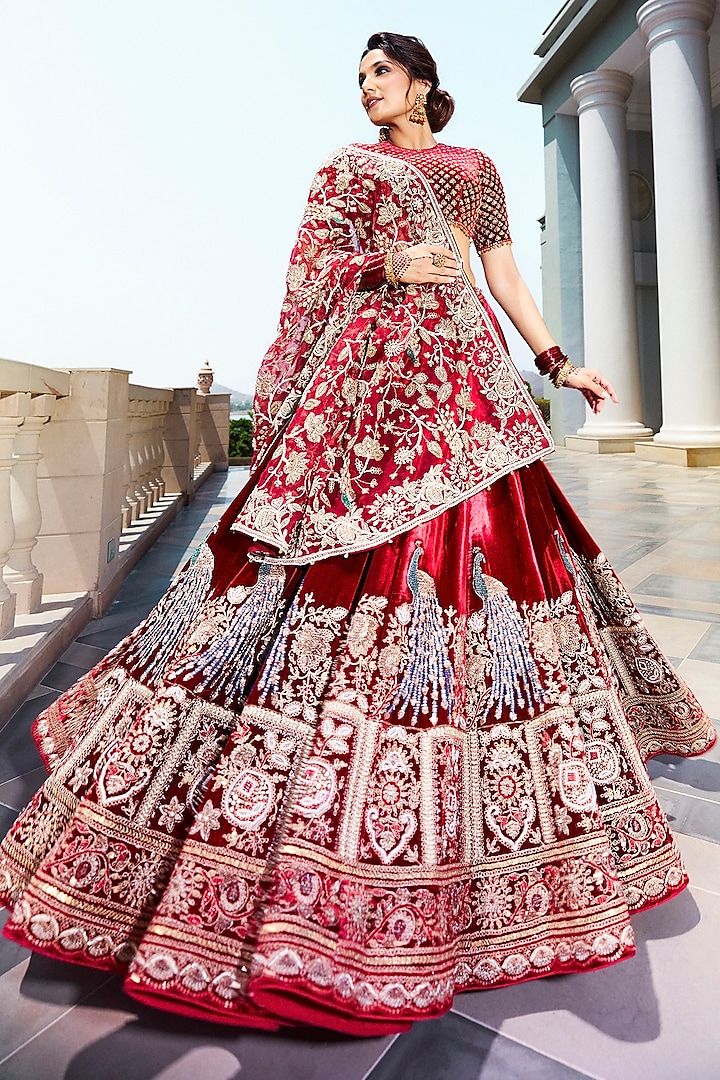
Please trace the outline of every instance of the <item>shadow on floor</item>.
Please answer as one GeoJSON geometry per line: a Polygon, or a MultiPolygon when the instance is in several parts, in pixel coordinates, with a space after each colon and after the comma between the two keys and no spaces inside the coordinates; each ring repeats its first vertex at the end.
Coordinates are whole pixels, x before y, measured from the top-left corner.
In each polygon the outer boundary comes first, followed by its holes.
{"type": "Polygon", "coordinates": [[[671,901],[633,917],[637,951],[634,957],[591,974],[581,973],[544,978],[498,989],[460,995],[455,1000],[454,1011],[497,1030],[509,1018],[564,1012],[578,1017],[588,1025],[621,1042],[650,1043],[660,1035],[660,1006],[654,989],[652,969],[647,945],[648,941],[681,937],[699,924],[700,913],[692,893],[686,890],[671,901]]]}
{"type": "Polygon", "coordinates": [[[648,773],[653,781],[663,779],[687,785],[695,789],[708,792],[720,792],[720,762],[699,758],[680,759],[664,755],[655,758],[648,762],[648,773]]]}

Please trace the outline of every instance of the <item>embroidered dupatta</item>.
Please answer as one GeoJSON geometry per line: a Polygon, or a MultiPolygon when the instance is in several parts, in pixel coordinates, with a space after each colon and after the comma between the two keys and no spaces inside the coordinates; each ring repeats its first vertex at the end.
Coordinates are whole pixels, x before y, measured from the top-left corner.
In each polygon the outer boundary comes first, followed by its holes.
{"type": "Polygon", "coordinates": [[[278,335],[260,366],[254,404],[253,488],[232,528],[278,549],[278,562],[304,565],[334,555],[371,548],[441,513],[493,483],[496,479],[553,451],[552,438],[498,334],[481,295],[464,275],[447,285],[421,284],[391,288],[382,281],[383,254],[395,244],[440,243],[460,255],[450,228],[427,181],[412,165],[358,145],[337,150],[316,175],[291,257],[278,335]]]}

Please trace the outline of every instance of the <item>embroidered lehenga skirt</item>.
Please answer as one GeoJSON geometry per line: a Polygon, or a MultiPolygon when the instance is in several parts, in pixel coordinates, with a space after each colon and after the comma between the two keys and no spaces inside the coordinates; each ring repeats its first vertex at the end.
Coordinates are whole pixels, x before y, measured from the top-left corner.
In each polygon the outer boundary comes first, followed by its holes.
{"type": "Polygon", "coordinates": [[[687,884],[685,871],[642,762],[653,753],[698,754],[715,738],[701,707],[653,642],[627,593],[562,496],[544,465],[537,463],[498,480],[490,488],[382,546],[300,568],[247,559],[252,540],[229,530],[246,490],[143,624],[37,720],[34,734],[52,774],[4,840],[0,857],[0,888],[13,913],[5,931],[12,939],[48,955],[121,973],[131,996],[169,1010],[231,1024],[265,1027],[304,1022],[357,1034],[397,1031],[448,1009],[456,992],[600,967],[633,955],[630,914],[670,898],[687,884]]]}

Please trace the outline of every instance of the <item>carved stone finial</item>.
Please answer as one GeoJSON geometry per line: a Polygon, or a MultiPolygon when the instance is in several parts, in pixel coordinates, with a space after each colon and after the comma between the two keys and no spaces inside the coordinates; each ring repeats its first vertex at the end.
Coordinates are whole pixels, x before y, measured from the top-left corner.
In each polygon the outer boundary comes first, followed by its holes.
{"type": "Polygon", "coordinates": [[[207,360],[205,360],[198,374],[197,381],[199,389],[199,394],[206,395],[210,393],[214,378],[214,372],[207,360]]]}

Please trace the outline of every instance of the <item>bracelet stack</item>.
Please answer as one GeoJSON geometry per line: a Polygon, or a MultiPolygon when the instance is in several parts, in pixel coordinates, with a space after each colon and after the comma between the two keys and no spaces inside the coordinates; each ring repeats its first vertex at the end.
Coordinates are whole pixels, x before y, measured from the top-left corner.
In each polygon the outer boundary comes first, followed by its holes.
{"type": "Polygon", "coordinates": [[[385,277],[388,284],[392,287],[397,286],[409,267],[411,262],[410,257],[401,250],[394,249],[390,249],[385,256],[384,267],[385,277]]]}
{"type": "Polygon", "coordinates": [[[535,364],[541,375],[549,377],[554,386],[558,388],[563,386],[572,372],[576,370],[573,364],[558,346],[553,346],[535,357],[535,364]]]}

